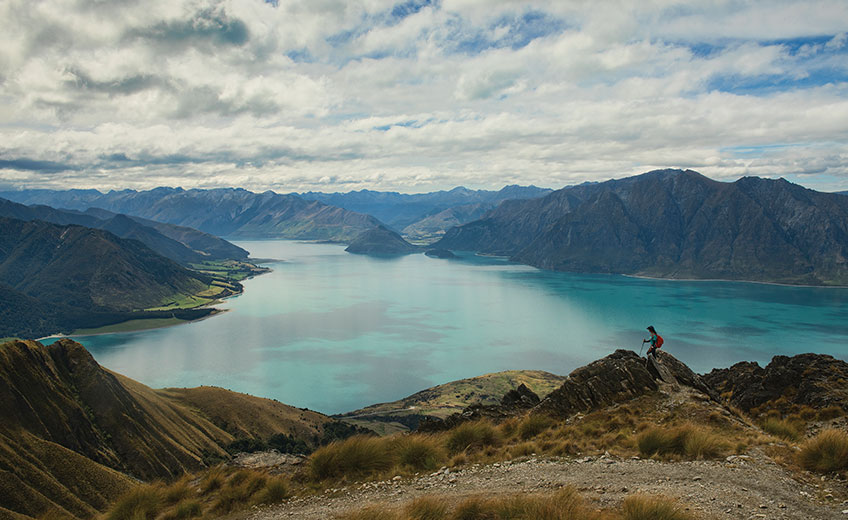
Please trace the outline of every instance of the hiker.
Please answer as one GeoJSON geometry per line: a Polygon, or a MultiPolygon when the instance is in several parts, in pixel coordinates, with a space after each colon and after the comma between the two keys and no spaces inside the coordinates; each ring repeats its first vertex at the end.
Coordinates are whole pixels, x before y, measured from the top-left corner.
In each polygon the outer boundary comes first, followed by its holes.
{"type": "Polygon", "coordinates": [[[654,354],[663,344],[663,338],[657,334],[656,330],[652,325],[646,328],[650,332],[651,336],[649,339],[643,340],[643,343],[650,342],[650,346],[646,354],[646,356],[654,354]]]}

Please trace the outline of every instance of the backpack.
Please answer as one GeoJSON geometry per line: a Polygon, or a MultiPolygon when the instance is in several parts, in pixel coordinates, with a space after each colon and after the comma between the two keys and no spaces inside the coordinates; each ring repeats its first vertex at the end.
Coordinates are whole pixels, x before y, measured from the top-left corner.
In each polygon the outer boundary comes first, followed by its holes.
{"type": "Polygon", "coordinates": [[[659,335],[657,333],[657,338],[655,348],[661,348],[664,342],[663,338],[659,335]]]}

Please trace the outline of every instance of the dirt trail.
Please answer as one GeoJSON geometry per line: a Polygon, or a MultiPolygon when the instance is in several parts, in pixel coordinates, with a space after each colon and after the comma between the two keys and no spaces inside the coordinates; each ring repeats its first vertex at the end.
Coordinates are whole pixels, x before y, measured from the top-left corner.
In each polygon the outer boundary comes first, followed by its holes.
{"type": "Polygon", "coordinates": [[[704,518],[725,519],[848,519],[848,501],[825,496],[845,497],[848,487],[844,481],[825,480],[807,484],[794,480],[788,471],[774,463],[760,452],[754,451],[749,458],[732,457],[722,462],[695,461],[666,463],[649,460],[622,460],[606,457],[571,460],[538,460],[533,458],[484,466],[475,465],[456,472],[448,470],[418,477],[360,484],[328,491],[322,496],[292,499],[286,504],[252,511],[245,516],[250,520],[305,519],[326,519],[338,514],[376,503],[398,504],[424,494],[434,494],[458,498],[471,495],[485,495],[552,490],[565,485],[575,486],[584,498],[602,507],[615,506],[626,496],[635,493],[660,494],[678,499],[704,518]]]}

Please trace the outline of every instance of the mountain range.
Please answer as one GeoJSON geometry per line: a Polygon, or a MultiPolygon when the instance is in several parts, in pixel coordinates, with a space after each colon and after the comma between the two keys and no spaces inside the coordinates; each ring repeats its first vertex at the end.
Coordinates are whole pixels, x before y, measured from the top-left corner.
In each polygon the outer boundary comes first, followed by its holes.
{"type": "Polygon", "coordinates": [[[307,192],[298,194],[301,198],[319,201],[349,210],[371,215],[397,231],[401,231],[412,238],[428,237],[433,233],[442,233],[454,225],[468,222],[505,200],[534,198],[542,196],[553,191],[547,188],[511,185],[497,191],[487,190],[472,190],[461,186],[450,190],[416,194],[404,194],[396,192],[384,192],[365,190],[342,193],[307,192]]]}
{"type": "Polygon", "coordinates": [[[248,255],[247,251],[213,235],[188,228],[110,212],[106,210],[91,208],[83,212],[72,210],[62,210],[43,205],[28,206],[0,198],[0,216],[27,221],[39,220],[60,225],[74,224],[108,231],[121,238],[138,240],[159,254],[183,265],[212,260],[246,259],[248,255]]]}
{"type": "Polygon", "coordinates": [[[625,274],[676,279],[723,279],[819,285],[848,285],[848,196],[818,192],[784,181],[747,176],[735,182],[717,182],[691,170],[660,170],[622,179],[563,188],[538,199],[506,201],[477,221],[450,229],[434,247],[507,256],[512,260],[541,268],[564,271],[625,274]]]}
{"type": "Polygon", "coordinates": [[[225,188],[208,190],[173,188],[157,188],[149,191],[126,190],[103,193],[96,190],[70,190],[66,191],[30,190],[3,192],[0,196],[25,204],[41,204],[53,207],[82,211],[95,208],[174,225],[185,226],[218,236],[245,238],[266,238],[324,240],[346,242],[362,232],[381,224],[372,216],[357,213],[315,201],[309,201],[295,195],[281,195],[270,191],[255,193],[242,189],[225,188]]]}

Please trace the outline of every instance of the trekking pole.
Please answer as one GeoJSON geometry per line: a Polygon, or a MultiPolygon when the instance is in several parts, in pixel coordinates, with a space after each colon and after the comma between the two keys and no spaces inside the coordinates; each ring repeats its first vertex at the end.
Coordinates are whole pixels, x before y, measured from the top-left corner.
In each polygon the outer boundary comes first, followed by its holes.
{"type": "Polygon", "coordinates": [[[644,348],[645,341],[643,340],[642,344],[640,348],[640,352],[639,355],[641,358],[642,352],[644,348]]]}

